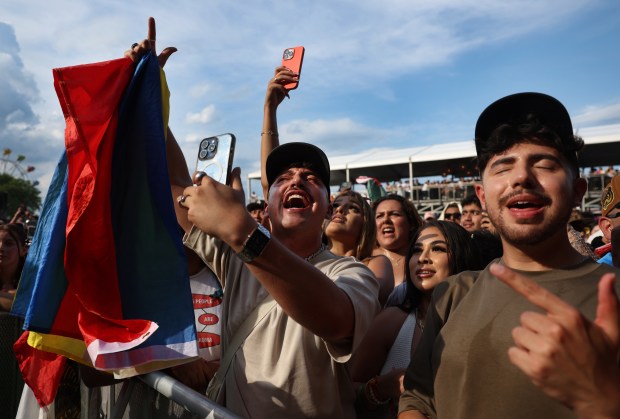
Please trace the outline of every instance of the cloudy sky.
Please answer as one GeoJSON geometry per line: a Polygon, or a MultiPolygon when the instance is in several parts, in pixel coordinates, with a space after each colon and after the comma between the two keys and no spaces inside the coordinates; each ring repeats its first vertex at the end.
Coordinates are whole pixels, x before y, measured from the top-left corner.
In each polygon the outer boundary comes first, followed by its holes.
{"type": "Polygon", "coordinates": [[[171,93],[171,125],[192,168],[200,138],[226,132],[234,133],[238,140],[235,161],[245,175],[257,169],[265,89],[284,48],[304,44],[306,51],[300,86],[279,108],[280,140],[315,142],[332,157],[378,147],[402,147],[471,140],[477,116],[489,103],[505,95],[521,91],[541,91],[559,98],[570,111],[576,129],[620,123],[620,3],[616,0],[326,0],[231,0],[175,1],[95,0],[83,1],[51,0],[3,0],[0,8],[0,146],[27,157],[26,162],[37,167],[31,176],[46,190],[63,147],[64,120],[53,87],[52,68],[116,59],[134,42],[146,37],[148,15],[157,18],[157,47],[176,46],[179,50],[165,66],[171,93]]]}

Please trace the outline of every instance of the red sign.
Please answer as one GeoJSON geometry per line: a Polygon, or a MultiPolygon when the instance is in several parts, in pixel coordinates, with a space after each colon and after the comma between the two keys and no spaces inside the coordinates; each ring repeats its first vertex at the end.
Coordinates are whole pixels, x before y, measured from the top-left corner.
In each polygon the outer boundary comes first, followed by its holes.
{"type": "Polygon", "coordinates": [[[205,332],[197,332],[197,335],[199,348],[206,348],[219,345],[220,343],[220,336],[216,334],[205,332]]]}
{"type": "Polygon", "coordinates": [[[209,308],[217,306],[222,303],[222,299],[215,298],[209,295],[196,294],[192,294],[193,303],[194,309],[209,308]]]}
{"type": "Polygon", "coordinates": [[[218,316],[212,313],[206,313],[199,316],[198,321],[201,324],[208,326],[217,324],[219,320],[218,316]]]}

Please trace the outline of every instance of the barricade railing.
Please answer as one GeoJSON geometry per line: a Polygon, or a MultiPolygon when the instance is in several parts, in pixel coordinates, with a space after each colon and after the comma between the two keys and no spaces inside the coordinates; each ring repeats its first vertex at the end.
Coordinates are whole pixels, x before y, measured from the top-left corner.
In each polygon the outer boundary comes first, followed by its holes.
{"type": "Polygon", "coordinates": [[[240,419],[240,417],[201,394],[186,386],[172,377],[160,371],[156,371],[139,377],[141,380],[161,394],[186,408],[189,411],[195,414],[215,419],[240,419]]]}
{"type": "Polygon", "coordinates": [[[202,394],[188,387],[174,378],[160,371],[156,371],[151,373],[140,376],[124,381],[117,397],[112,396],[110,419],[122,419],[134,391],[137,386],[145,385],[153,389],[165,397],[169,399],[197,417],[212,419],[240,419],[240,417],[222,406],[212,401],[202,394]]]}

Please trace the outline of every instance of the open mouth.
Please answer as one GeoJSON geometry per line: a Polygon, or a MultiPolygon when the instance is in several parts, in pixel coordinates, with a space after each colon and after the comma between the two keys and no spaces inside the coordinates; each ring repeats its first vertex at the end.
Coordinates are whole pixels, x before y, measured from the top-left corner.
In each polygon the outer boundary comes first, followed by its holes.
{"type": "Polygon", "coordinates": [[[527,215],[539,213],[543,208],[549,204],[549,200],[541,196],[530,194],[522,194],[508,199],[505,205],[512,212],[518,214],[527,215]]]}
{"type": "Polygon", "coordinates": [[[383,234],[393,234],[395,233],[395,229],[392,227],[385,227],[381,230],[383,234]]]}
{"type": "Polygon", "coordinates": [[[542,205],[541,204],[529,201],[518,201],[516,202],[508,205],[508,208],[515,209],[522,209],[520,210],[533,208],[536,209],[542,207],[542,205]]]}
{"type": "Polygon", "coordinates": [[[416,276],[420,278],[427,278],[433,276],[435,273],[435,271],[426,269],[418,269],[420,270],[416,270],[416,276]]]}
{"type": "Polygon", "coordinates": [[[299,191],[293,191],[288,193],[285,197],[283,205],[285,209],[303,209],[308,207],[311,205],[311,201],[308,195],[303,192],[299,191]]]}

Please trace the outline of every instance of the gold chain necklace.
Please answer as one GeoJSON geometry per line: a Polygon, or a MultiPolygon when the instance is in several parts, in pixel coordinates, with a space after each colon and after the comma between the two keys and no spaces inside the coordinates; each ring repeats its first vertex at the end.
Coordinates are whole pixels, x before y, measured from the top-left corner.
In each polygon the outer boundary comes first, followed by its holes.
{"type": "Polygon", "coordinates": [[[392,263],[395,267],[397,267],[401,264],[399,263],[404,259],[404,255],[399,258],[395,258],[391,257],[386,249],[382,249],[382,250],[384,254],[392,263]]]}

